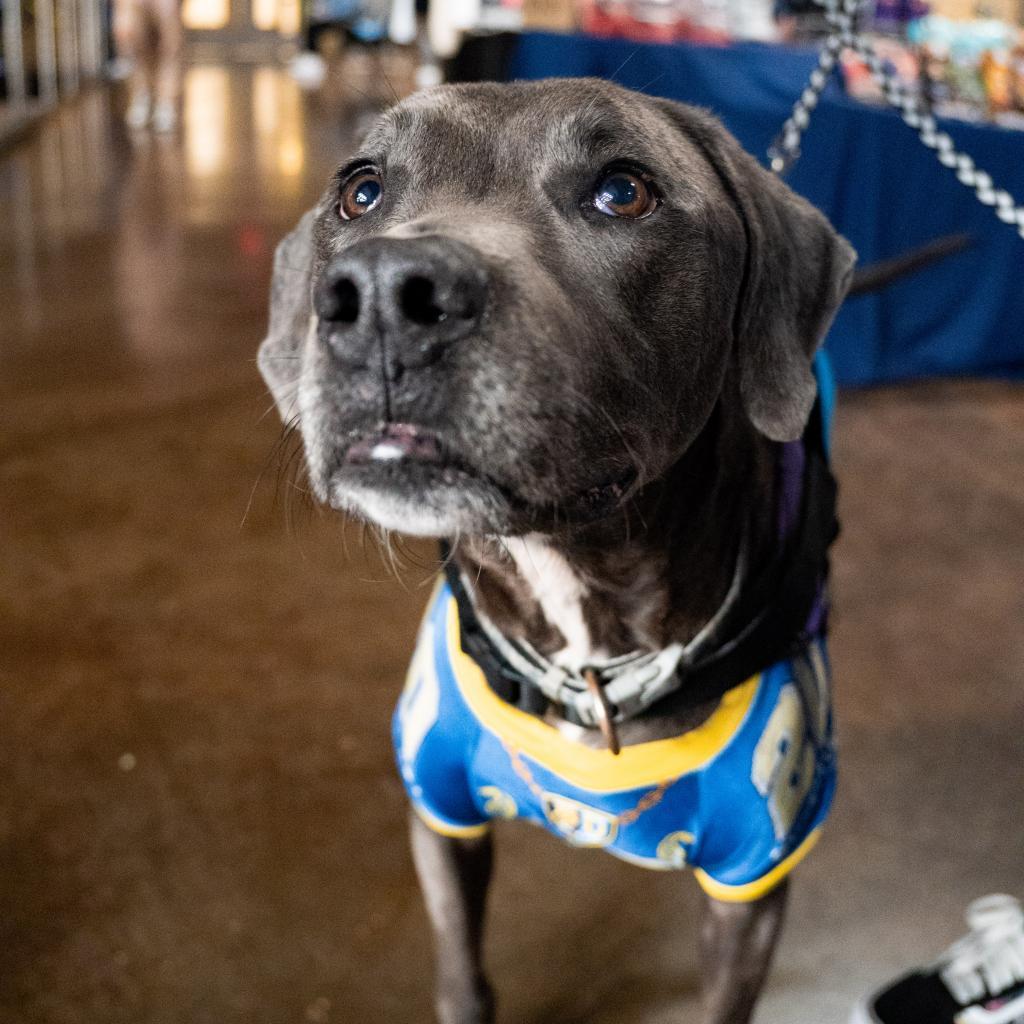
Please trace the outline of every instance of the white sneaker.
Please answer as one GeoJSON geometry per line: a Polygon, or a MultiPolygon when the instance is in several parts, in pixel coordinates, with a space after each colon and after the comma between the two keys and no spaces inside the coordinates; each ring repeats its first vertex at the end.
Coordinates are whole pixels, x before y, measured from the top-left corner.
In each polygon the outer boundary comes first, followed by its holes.
{"type": "Polygon", "coordinates": [[[135,130],[143,129],[149,123],[151,104],[149,93],[138,93],[132,98],[125,115],[125,121],[129,128],[135,130]]]}
{"type": "Polygon", "coordinates": [[[154,131],[161,133],[167,133],[173,131],[177,124],[177,112],[175,103],[164,101],[157,104],[154,109],[151,122],[154,131]]]}
{"type": "Polygon", "coordinates": [[[304,51],[293,58],[289,65],[289,72],[301,88],[311,91],[318,89],[322,86],[327,74],[327,65],[325,59],[318,53],[311,51],[304,51]]]}
{"type": "Polygon", "coordinates": [[[121,56],[115,56],[108,61],[106,67],[106,73],[108,78],[114,81],[125,81],[130,77],[135,68],[135,62],[129,58],[121,56]]]}
{"type": "Polygon", "coordinates": [[[873,995],[855,1010],[851,1024],[1024,1024],[1024,912],[1019,901],[1010,896],[996,894],[981,898],[970,904],[966,916],[971,931],[955,944],[936,962],[904,976],[873,995]]]}
{"type": "Polygon", "coordinates": [[[428,88],[442,84],[443,80],[443,73],[440,66],[435,63],[425,63],[419,65],[415,72],[415,84],[418,89],[428,88]]]}

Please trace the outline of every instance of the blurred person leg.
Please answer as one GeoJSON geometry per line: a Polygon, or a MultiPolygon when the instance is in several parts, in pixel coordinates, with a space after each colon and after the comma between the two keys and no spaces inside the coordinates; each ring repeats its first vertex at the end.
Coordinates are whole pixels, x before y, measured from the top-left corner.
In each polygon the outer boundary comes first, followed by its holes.
{"type": "Polygon", "coordinates": [[[146,20],[146,13],[140,0],[115,0],[113,11],[113,31],[119,57],[130,63],[129,81],[129,101],[126,114],[126,122],[132,129],[140,129],[148,123],[152,105],[151,78],[152,55],[146,20]]]}
{"type": "Polygon", "coordinates": [[[429,0],[415,0],[415,12],[418,22],[416,41],[419,54],[419,61],[415,74],[415,84],[417,88],[427,88],[441,83],[444,77],[440,63],[433,49],[427,26],[428,22],[429,0]]]}
{"type": "Polygon", "coordinates": [[[177,125],[181,86],[181,76],[183,33],[180,9],[180,0],[150,0],[158,29],[155,102],[152,122],[154,130],[161,132],[171,131],[177,125]]]}

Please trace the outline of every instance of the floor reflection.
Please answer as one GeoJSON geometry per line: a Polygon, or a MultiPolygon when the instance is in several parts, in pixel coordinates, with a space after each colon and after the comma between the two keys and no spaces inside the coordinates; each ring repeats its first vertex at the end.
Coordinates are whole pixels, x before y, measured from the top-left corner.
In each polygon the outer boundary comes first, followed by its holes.
{"type": "Polygon", "coordinates": [[[231,92],[228,68],[217,66],[201,66],[189,69],[185,76],[183,86],[183,123],[185,155],[190,176],[198,181],[222,175],[227,168],[228,129],[231,118],[231,92]]]}
{"type": "MultiPolygon", "coordinates": [[[[270,255],[276,242],[314,200],[335,166],[353,146],[353,125],[385,104],[366,89],[367,65],[358,59],[343,61],[336,71],[349,98],[307,95],[282,68],[195,64],[185,71],[181,131],[165,136],[129,131],[122,122],[124,98],[116,86],[89,90],[46,120],[32,137],[0,161],[0,223],[10,227],[0,233],[0,303],[10,312],[1,330],[7,356],[17,348],[29,361],[35,351],[65,352],[67,359],[47,370],[34,365],[30,376],[66,374],[73,364],[103,379],[130,377],[167,363],[227,357],[218,324],[234,298],[252,306],[253,345],[262,329],[270,255]],[[59,292],[75,302],[56,305],[52,297],[59,292]]],[[[8,381],[17,378],[17,366],[8,361],[8,381]]]]}
{"type": "Polygon", "coordinates": [[[307,95],[285,71],[276,67],[242,68],[205,64],[188,67],[184,79],[181,134],[164,137],[129,132],[120,121],[123,99],[116,87],[92,89],[45,121],[31,139],[0,160],[0,218],[21,227],[0,237],[0,256],[18,258],[28,251],[55,250],[88,234],[107,232],[122,215],[125,196],[144,191],[161,218],[173,218],[184,224],[228,224],[240,214],[274,222],[298,200],[314,194],[351,143],[354,122],[362,123],[390,99],[389,89],[379,96],[366,89],[375,69],[357,55],[341,63],[331,95],[307,95]]]}
{"type": "Polygon", "coordinates": [[[268,68],[258,68],[253,77],[252,112],[259,169],[264,178],[274,180],[281,189],[297,191],[301,186],[301,176],[306,163],[306,124],[303,95],[297,83],[292,78],[285,78],[268,68]]]}

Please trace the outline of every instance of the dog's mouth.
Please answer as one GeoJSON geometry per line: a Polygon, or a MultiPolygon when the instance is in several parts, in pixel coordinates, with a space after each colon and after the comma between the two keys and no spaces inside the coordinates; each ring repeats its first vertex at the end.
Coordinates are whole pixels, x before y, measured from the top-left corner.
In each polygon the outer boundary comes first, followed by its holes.
{"type": "Polygon", "coordinates": [[[372,489],[384,495],[437,507],[439,496],[446,496],[445,504],[459,505],[461,499],[477,508],[487,508],[509,514],[521,521],[539,524],[549,520],[571,523],[589,522],[607,516],[628,497],[637,480],[637,471],[631,467],[609,480],[552,501],[531,501],[521,496],[517,488],[480,469],[431,429],[408,423],[385,423],[373,431],[354,437],[342,453],[331,481],[331,503],[349,507],[348,494],[352,489],[372,489]]]}
{"type": "Polygon", "coordinates": [[[377,431],[357,437],[347,448],[342,458],[342,465],[357,466],[397,464],[432,466],[440,468],[465,469],[436,433],[411,424],[399,423],[385,423],[377,431]]]}

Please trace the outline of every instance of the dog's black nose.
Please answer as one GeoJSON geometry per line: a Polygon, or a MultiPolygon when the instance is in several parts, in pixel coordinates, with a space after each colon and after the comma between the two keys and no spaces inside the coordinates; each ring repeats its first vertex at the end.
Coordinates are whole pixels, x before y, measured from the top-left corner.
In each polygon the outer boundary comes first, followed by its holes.
{"type": "Polygon", "coordinates": [[[433,236],[416,238],[374,238],[360,242],[333,259],[324,270],[315,291],[314,302],[319,321],[319,336],[343,365],[357,368],[380,363],[383,354],[385,373],[393,379],[405,370],[425,366],[434,361],[445,347],[473,332],[479,323],[487,297],[487,276],[472,249],[453,239],[433,236]]]}

